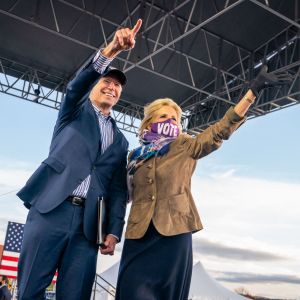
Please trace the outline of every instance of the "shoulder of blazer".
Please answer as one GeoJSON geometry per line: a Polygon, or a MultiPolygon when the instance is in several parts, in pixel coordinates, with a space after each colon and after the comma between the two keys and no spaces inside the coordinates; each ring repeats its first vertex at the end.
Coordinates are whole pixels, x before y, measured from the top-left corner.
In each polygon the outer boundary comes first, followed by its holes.
{"type": "Polygon", "coordinates": [[[185,133],[180,134],[171,144],[171,147],[174,147],[185,144],[187,140],[192,139],[194,138],[190,135],[185,133]]]}
{"type": "Polygon", "coordinates": [[[86,112],[93,112],[93,108],[89,100],[88,95],[85,95],[81,105],[79,106],[77,110],[72,113],[65,112],[65,108],[64,110],[63,106],[59,112],[57,120],[55,125],[52,139],[56,136],[57,136],[60,131],[71,122],[75,120],[80,114],[82,112],[86,110],[86,112]]]}

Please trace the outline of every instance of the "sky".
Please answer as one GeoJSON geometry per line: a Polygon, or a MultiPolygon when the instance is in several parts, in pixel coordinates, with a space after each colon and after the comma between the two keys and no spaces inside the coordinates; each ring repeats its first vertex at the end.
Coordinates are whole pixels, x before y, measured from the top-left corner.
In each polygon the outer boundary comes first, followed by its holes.
{"type": "MultiPolygon", "coordinates": [[[[199,161],[192,182],[192,192],[204,226],[203,230],[193,235],[194,263],[200,261],[209,274],[226,287],[232,290],[243,287],[253,294],[270,297],[295,298],[300,299],[300,217],[300,163],[299,154],[300,104],[246,122],[220,149],[199,161]]],[[[0,93],[0,244],[4,243],[7,221],[25,222],[27,210],[15,195],[16,191],[22,187],[30,175],[47,156],[53,128],[58,111],[0,93]]],[[[98,272],[103,271],[120,258],[122,243],[118,245],[115,257],[99,256],[98,263],[98,272]]],[[[125,133],[132,149],[137,146],[137,140],[133,134],[125,133]]]]}

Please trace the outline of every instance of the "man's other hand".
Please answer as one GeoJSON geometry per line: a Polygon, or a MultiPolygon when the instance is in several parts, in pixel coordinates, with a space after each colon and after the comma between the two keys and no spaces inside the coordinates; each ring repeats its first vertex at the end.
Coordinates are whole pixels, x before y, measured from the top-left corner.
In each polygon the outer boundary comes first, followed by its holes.
{"type": "Polygon", "coordinates": [[[114,255],[114,254],[115,247],[117,243],[118,242],[116,237],[110,234],[108,234],[105,239],[104,246],[99,248],[101,249],[100,250],[101,254],[106,255],[114,255]]]}

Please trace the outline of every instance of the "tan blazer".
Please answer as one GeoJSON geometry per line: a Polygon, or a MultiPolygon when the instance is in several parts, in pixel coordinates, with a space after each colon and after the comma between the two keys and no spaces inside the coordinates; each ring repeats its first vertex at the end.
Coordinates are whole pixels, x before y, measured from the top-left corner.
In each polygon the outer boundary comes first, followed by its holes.
{"type": "Polygon", "coordinates": [[[129,239],[137,239],[142,237],[145,233],[152,219],[155,228],[163,235],[169,236],[189,232],[194,232],[203,229],[201,221],[191,193],[191,178],[196,166],[197,160],[205,156],[220,147],[223,141],[228,139],[233,132],[238,128],[245,119],[240,117],[230,108],[222,119],[211,126],[195,137],[185,134],[181,134],[175,141],[171,143],[169,151],[166,155],[159,157],[154,157],[148,160],[141,166],[136,171],[133,177],[133,200],[128,222],[125,236],[129,239]]]}

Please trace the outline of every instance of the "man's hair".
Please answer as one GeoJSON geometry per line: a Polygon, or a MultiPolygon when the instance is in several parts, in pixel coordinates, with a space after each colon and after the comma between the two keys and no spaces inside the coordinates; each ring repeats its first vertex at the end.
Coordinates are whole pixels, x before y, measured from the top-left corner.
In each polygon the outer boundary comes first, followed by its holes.
{"type": "Polygon", "coordinates": [[[151,122],[154,117],[156,112],[162,107],[164,106],[168,106],[172,107],[176,111],[178,118],[179,125],[181,120],[182,111],[178,104],[173,100],[169,98],[161,98],[155,100],[149,104],[144,107],[144,117],[140,125],[139,130],[139,137],[143,136],[143,132],[148,126],[151,122]]]}
{"type": "Polygon", "coordinates": [[[1,275],[2,279],[2,281],[4,281],[7,285],[9,282],[8,277],[4,275],[1,275]]]}

